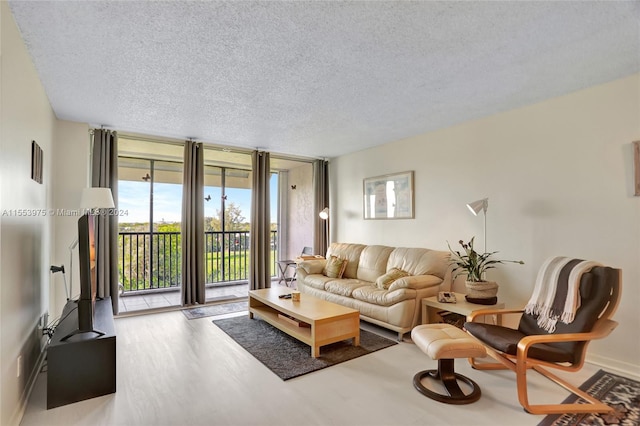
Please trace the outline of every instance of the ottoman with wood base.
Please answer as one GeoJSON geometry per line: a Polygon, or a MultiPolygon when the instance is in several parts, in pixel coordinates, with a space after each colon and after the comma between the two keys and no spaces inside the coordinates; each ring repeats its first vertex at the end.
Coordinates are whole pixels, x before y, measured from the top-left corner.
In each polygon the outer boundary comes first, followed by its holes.
{"type": "Polygon", "coordinates": [[[449,324],[425,324],[413,328],[411,335],[413,341],[422,351],[433,359],[438,361],[438,369],[421,371],[414,376],[413,383],[415,388],[424,395],[437,401],[452,404],[467,404],[477,401],[481,395],[480,387],[472,380],[454,371],[454,364],[455,358],[473,358],[486,356],[486,351],[484,345],[462,330],[449,324]],[[440,394],[423,386],[422,381],[426,376],[444,385],[449,395],[440,394]],[[471,388],[471,393],[465,394],[458,384],[458,380],[466,384],[471,388]]]}

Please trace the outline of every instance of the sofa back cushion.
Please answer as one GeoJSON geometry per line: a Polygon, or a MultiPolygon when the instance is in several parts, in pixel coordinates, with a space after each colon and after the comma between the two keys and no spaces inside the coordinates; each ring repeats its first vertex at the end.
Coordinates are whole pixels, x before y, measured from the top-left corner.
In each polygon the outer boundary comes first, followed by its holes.
{"type": "Polygon", "coordinates": [[[361,244],[341,243],[331,243],[327,251],[326,259],[329,259],[332,255],[342,259],[347,259],[347,264],[342,277],[345,278],[356,278],[361,252],[366,246],[361,244]]]}
{"type": "Polygon", "coordinates": [[[376,282],[376,286],[380,289],[385,289],[383,290],[389,289],[390,285],[394,283],[398,279],[405,277],[409,275],[408,273],[397,268],[391,268],[388,272],[381,276],[377,278],[376,282]]]}
{"type": "Polygon", "coordinates": [[[371,245],[366,247],[361,251],[357,272],[357,278],[364,281],[375,282],[378,277],[385,274],[389,257],[394,248],[380,245],[371,245]]]}
{"type": "Polygon", "coordinates": [[[327,260],[325,266],[323,270],[323,274],[330,278],[342,278],[348,262],[347,259],[338,258],[337,256],[331,255],[327,260]]]}
{"type": "Polygon", "coordinates": [[[449,267],[449,252],[433,250],[422,248],[408,248],[400,247],[394,249],[390,254],[386,270],[388,271],[393,268],[396,268],[407,272],[411,275],[434,275],[444,280],[446,272],[449,267]]]}

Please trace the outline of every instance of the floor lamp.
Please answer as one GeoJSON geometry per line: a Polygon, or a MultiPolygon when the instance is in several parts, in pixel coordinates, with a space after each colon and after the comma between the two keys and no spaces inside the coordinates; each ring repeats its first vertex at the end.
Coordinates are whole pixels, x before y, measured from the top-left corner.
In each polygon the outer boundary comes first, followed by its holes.
{"type": "Polygon", "coordinates": [[[467,204],[467,206],[474,216],[477,216],[481,210],[483,212],[484,220],[484,252],[487,253],[487,235],[486,228],[486,214],[488,207],[488,197],[483,199],[479,200],[467,204]]]}
{"type": "Polygon", "coordinates": [[[329,236],[329,230],[330,232],[329,225],[329,209],[330,208],[326,207],[319,213],[319,217],[324,220],[325,220],[326,232],[326,237],[327,247],[328,249],[330,239],[329,236]]]}

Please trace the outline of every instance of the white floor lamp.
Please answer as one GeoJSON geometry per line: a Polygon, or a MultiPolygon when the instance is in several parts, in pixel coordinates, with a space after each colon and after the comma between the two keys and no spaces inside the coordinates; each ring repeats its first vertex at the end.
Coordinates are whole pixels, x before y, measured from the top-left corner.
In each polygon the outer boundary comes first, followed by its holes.
{"type": "Polygon", "coordinates": [[[486,214],[488,207],[488,197],[483,199],[479,200],[467,204],[467,206],[474,216],[477,216],[481,210],[483,212],[484,220],[484,252],[487,253],[487,233],[486,218],[486,214]]]}
{"type": "Polygon", "coordinates": [[[329,231],[330,231],[329,226],[329,209],[330,208],[326,207],[319,213],[319,217],[324,220],[325,220],[326,231],[327,247],[328,248],[330,242],[329,231]]]}

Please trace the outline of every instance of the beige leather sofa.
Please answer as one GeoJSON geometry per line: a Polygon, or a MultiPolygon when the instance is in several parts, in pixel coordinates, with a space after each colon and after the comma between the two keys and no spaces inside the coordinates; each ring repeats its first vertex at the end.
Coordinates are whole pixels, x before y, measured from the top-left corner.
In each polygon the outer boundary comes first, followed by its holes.
{"type": "Polygon", "coordinates": [[[440,291],[449,291],[451,287],[451,269],[449,263],[449,252],[439,251],[422,248],[396,248],[387,246],[340,243],[332,243],[328,249],[326,259],[302,261],[297,265],[297,287],[302,294],[309,294],[336,303],[359,310],[361,319],[387,328],[397,332],[399,340],[414,327],[420,323],[421,307],[421,299],[436,295],[440,291]],[[341,278],[330,278],[325,274],[328,260],[332,256],[348,260],[341,278]],[[387,278],[394,268],[401,271],[403,276],[390,283],[380,283],[387,278]]]}

